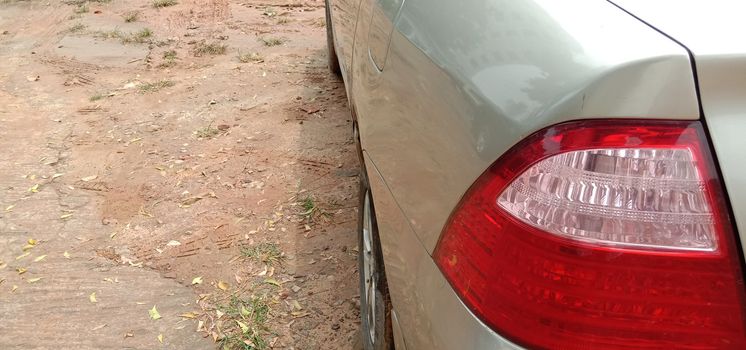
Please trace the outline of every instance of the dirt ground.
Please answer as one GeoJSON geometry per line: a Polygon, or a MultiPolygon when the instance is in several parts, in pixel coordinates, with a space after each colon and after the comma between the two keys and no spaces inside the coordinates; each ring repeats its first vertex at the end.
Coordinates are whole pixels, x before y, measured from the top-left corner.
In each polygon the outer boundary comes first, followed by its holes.
{"type": "Polygon", "coordinates": [[[358,169],[343,85],[326,67],[324,0],[65,0],[0,0],[0,349],[349,349],[359,346],[356,216],[358,169]]]}

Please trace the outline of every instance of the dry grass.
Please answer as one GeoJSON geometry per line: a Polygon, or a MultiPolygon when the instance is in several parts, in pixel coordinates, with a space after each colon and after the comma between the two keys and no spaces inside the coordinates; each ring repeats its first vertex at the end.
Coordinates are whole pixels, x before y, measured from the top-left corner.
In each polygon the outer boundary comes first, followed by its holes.
{"type": "Polygon", "coordinates": [[[82,4],[73,10],[74,13],[77,14],[81,14],[88,13],[89,11],[89,6],[88,8],[87,4],[82,4]]]}
{"type": "Polygon", "coordinates": [[[161,80],[156,82],[143,84],[139,86],[139,91],[142,93],[153,93],[165,88],[174,86],[176,84],[172,81],[168,80],[161,80]]]}
{"type": "Polygon", "coordinates": [[[156,8],[160,8],[173,6],[179,3],[175,0],[154,0],[152,4],[153,7],[156,8]]]}
{"type": "Polygon", "coordinates": [[[126,13],[122,16],[125,22],[129,23],[138,21],[139,13],[138,11],[131,11],[126,13]]]}
{"type": "Polygon", "coordinates": [[[87,28],[86,25],[85,25],[81,23],[77,23],[68,28],[66,32],[71,33],[78,33],[82,32],[87,28]]]}
{"type": "Polygon", "coordinates": [[[227,45],[217,42],[206,43],[204,42],[200,42],[195,45],[194,50],[194,56],[211,55],[222,55],[226,53],[227,49],[227,45]]]}
{"type": "Polygon", "coordinates": [[[244,63],[259,63],[264,62],[264,59],[259,53],[255,52],[251,52],[253,53],[240,54],[240,52],[237,58],[238,58],[239,62],[244,63]]]}
{"type": "Polygon", "coordinates": [[[281,45],[286,42],[286,39],[273,37],[263,37],[258,39],[266,46],[270,47],[277,46],[281,45]]]}
{"type": "Polygon", "coordinates": [[[143,28],[142,30],[132,33],[124,33],[118,30],[106,31],[101,31],[94,33],[94,36],[101,38],[108,39],[119,39],[123,44],[140,43],[148,43],[152,41],[153,32],[148,28],[143,28]]]}

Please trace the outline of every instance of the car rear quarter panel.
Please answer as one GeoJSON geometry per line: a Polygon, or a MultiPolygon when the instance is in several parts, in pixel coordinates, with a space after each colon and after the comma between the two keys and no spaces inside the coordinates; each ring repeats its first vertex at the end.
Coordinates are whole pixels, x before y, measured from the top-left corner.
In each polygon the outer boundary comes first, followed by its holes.
{"type": "Polygon", "coordinates": [[[362,145],[380,172],[419,239],[429,253],[433,250],[445,222],[462,195],[479,175],[505,151],[524,137],[542,127],[567,120],[599,117],[631,118],[697,119],[699,115],[693,77],[687,52],[677,44],[607,2],[593,0],[555,1],[511,1],[477,0],[453,1],[406,0],[396,23],[385,68],[382,73],[375,69],[363,39],[367,35],[372,2],[362,1],[356,35],[352,93],[360,127],[362,145]]]}
{"type": "Polygon", "coordinates": [[[746,190],[746,54],[731,54],[727,55],[702,55],[696,58],[702,106],[712,142],[729,196],[731,206],[740,235],[741,247],[746,250],[746,190]]]}

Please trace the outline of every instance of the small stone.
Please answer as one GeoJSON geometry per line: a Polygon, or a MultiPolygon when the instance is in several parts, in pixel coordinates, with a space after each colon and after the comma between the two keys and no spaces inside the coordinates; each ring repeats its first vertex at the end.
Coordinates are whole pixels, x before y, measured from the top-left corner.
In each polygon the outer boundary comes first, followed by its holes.
{"type": "Polygon", "coordinates": [[[295,293],[299,292],[301,289],[302,288],[296,285],[293,285],[291,288],[291,290],[295,293]]]}
{"type": "Polygon", "coordinates": [[[340,329],[340,325],[337,323],[335,323],[331,326],[332,330],[336,330],[335,331],[340,329]]]}

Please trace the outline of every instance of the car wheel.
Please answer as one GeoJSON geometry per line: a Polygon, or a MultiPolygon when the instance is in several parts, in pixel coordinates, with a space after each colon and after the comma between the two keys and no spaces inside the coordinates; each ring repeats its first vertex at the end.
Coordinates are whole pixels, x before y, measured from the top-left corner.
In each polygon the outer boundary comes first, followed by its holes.
{"type": "Polygon", "coordinates": [[[327,37],[328,59],[328,64],[330,71],[336,75],[341,75],[338,57],[335,49],[334,42],[331,19],[331,15],[329,1],[327,0],[325,2],[326,27],[327,37]]]}
{"type": "Polygon", "coordinates": [[[361,330],[364,350],[388,350],[393,349],[393,337],[390,313],[391,307],[382,260],[382,255],[378,238],[377,228],[371,193],[363,174],[361,177],[359,234],[359,266],[361,290],[360,294],[361,316],[361,330]]]}

